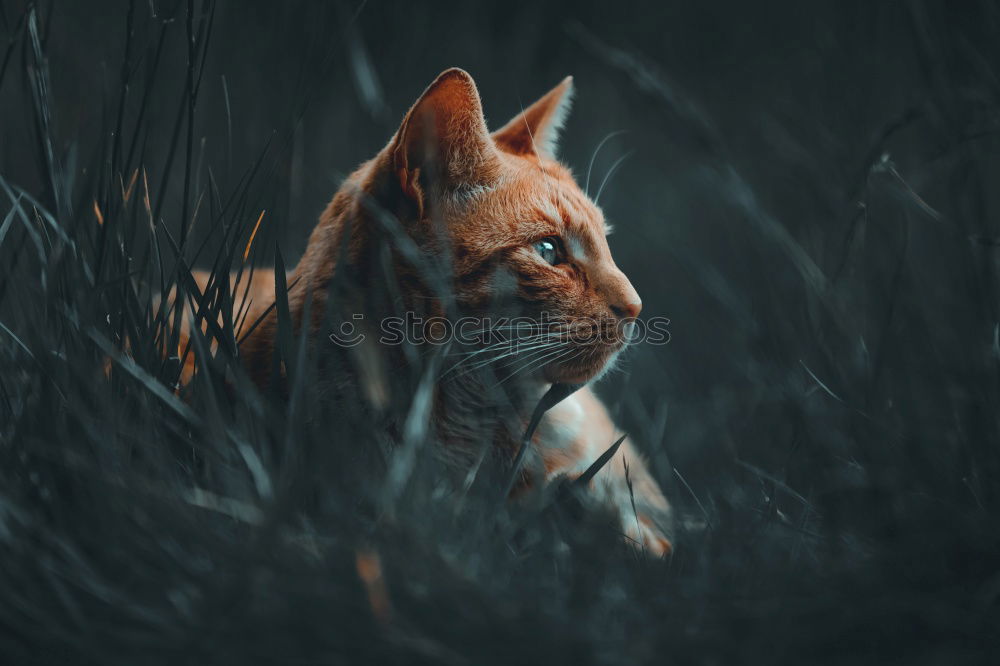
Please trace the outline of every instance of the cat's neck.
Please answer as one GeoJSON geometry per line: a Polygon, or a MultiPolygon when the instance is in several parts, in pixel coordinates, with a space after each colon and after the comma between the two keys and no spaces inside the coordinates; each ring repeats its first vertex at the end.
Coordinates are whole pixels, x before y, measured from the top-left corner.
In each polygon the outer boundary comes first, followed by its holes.
{"type": "Polygon", "coordinates": [[[479,446],[483,441],[490,441],[511,453],[519,441],[533,410],[551,385],[541,379],[523,378],[507,382],[498,379],[501,375],[488,367],[455,376],[443,376],[438,383],[435,409],[439,434],[446,443],[463,448],[479,446]]]}

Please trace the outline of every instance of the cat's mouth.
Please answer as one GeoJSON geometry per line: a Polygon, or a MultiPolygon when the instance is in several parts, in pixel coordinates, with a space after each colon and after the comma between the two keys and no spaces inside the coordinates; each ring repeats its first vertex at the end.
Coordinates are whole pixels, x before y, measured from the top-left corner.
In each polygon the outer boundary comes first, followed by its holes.
{"type": "Polygon", "coordinates": [[[610,342],[581,345],[577,352],[569,355],[563,359],[558,359],[545,366],[542,374],[547,382],[555,383],[580,384],[589,382],[601,376],[613,366],[620,352],[624,350],[628,343],[624,339],[610,342]]]}
{"type": "Polygon", "coordinates": [[[543,368],[542,374],[546,381],[554,383],[581,384],[595,380],[609,370],[614,364],[618,356],[628,345],[634,329],[634,324],[614,319],[596,320],[582,319],[568,325],[565,330],[571,332],[569,352],[554,359],[543,368]]]}
{"type": "Polygon", "coordinates": [[[528,333],[513,337],[519,341],[515,351],[497,343],[473,354],[496,353],[497,348],[503,347],[493,367],[506,381],[515,376],[540,378],[549,383],[580,384],[590,382],[602,375],[613,366],[618,355],[630,344],[633,325],[629,324],[622,326],[620,320],[598,321],[582,319],[573,322],[552,324],[547,328],[526,328],[528,333]]]}

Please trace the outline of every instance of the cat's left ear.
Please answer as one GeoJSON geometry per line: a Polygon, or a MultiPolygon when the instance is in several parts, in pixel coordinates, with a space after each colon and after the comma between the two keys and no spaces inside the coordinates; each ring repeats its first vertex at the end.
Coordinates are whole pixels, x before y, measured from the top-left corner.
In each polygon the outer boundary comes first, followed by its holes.
{"type": "Polygon", "coordinates": [[[560,130],[571,103],[573,88],[573,77],[566,77],[563,81],[502,127],[491,135],[500,148],[506,152],[521,155],[536,155],[550,158],[554,156],[560,130]]]}
{"type": "Polygon", "coordinates": [[[489,136],[477,88],[471,76],[461,69],[453,68],[441,73],[411,108],[397,133],[387,148],[392,167],[399,180],[403,192],[416,203],[421,214],[427,204],[427,196],[488,184],[496,175],[498,151],[489,136]]]}

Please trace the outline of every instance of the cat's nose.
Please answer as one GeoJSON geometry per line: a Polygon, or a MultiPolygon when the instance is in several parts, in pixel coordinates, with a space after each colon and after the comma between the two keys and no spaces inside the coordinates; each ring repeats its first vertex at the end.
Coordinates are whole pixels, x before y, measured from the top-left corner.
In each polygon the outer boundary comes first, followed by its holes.
{"type": "Polygon", "coordinates": [[[623,319],[636,318],[639,316],[642,308],[642,304],[641,300],[636,294],[635,299],[617,305],[613,304],[609,307],[616,316],[623,319]]]}
{"type": "Polygon", "coordinates": [[[617,317],[624,319],[637,318],[642,308],[642,301],[635,289],[625,276],[619,271],[608,294],[608,303],[611,310],[617,317]]]}

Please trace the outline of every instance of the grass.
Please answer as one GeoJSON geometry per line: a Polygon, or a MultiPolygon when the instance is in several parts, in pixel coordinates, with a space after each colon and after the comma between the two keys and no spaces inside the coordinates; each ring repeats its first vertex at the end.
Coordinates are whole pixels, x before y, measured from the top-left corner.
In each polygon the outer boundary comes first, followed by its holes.
{"type": "MultiPolygon", "coordinates": [[[[405,443],[405,467],[385,434],[349,402],[331,404],[316,387],[309,346],[293,332],[279,283],[279,355],[289,375],[288,401],[250,385],[234,353],[247,328],[240,290],[217,278],[202,293],[190,278],[191,265],[209,267],[216,277],[285,263],[265,200],[287,137],[280,134],[245,171],[223,184],[197,150],[196,111],[215,21],[215,3],[187,2],[139,39],[144,3],[129,4],[119,80],[105,102],[105,139],[91,156],[65,150],[52,118],[60,103],[46,57],[49,5],[4,11],[0,91],[15,87],[32,119],[35,174],[0,173],[0,650],[6,663],[747,663],[982,663],[999,650],[1000,352],[996,335],[996,235],[988,196],[972,196],[989,166],[966,142],[977,133],[978,101],[933,99],[887,124],[867,152],[848,230],[828,231],[835,256],[818,258],[760,200],[715,127],[649,64],[572,23],[568,32],[601,64],[633,84],[708,155],[702,176],[762,241],[746,242],[745,270],[759,271],[779,260],[792,265],[796,287],[773,284],[773,302],[741,303],[735,264],[722,280],[710,266],[692,265],[702,285],[737,321],[755,307],[783,315],[765,321],[747,314],[748,343],[736,352],[749,378],[737,391],[712,394],[694,425],[659,409],[671,396],[667,380],[635,364],[636,385],[615,400],[646,447],[678,515],[676,554],[665,562],[645,559],[620,542],[607,517],[584,501],[566,503],[555,489],[497,508],[502,468],[465,491],[450,481],[418,427],[405,443]],[[944,124],[953,198],[939,210],[917,193],[884,149],[893,136],[919,122],[944,124]],[[186,67],[164,151],[152,149],[147,120],[170,40],[180,33],[186,67]],[[174,290],[209,329],[178,350],[177,318],[154,295],[174,290]],[[933,266],[913,259],[926,223],[951,226],[933,266]],[[181,357],[196,352],[198,379],[178,392],[181,357]],[[927,283],[952,273],[965,288],[942,295],[927,283]],[[665,438],[677,442],[663,451],[650,445],[665,438]]],[[[412,389],[398,409],[419,419],[424,367],[396,380],[412,389]]],[[[917,4],[914,19],[933,63],[936,33],[917,4]]]]}

